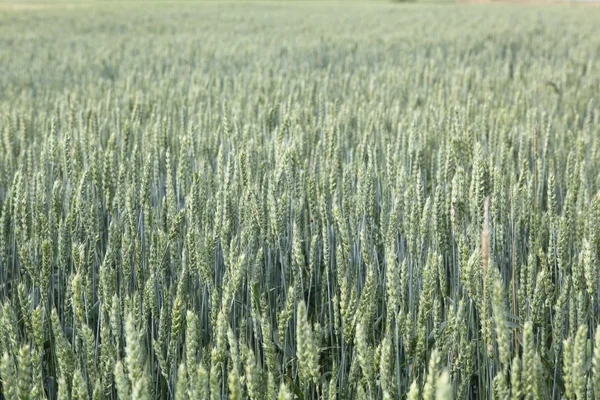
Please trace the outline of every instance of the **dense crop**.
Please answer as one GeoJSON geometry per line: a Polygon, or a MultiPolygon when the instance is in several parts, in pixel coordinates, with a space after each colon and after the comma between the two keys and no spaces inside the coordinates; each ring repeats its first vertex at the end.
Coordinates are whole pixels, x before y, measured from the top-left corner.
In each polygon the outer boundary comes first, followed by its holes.
{"type": "Polygon", "coordinates": [[[104,399],[310,399],[587,399],[600,398],[599,258],[600,254],[600,45],[600,8],[476,6],[403,6],[391,4],[289,3],[124,6],[28,7],[0,9],[0,372],[4,399],[104,399]]]}

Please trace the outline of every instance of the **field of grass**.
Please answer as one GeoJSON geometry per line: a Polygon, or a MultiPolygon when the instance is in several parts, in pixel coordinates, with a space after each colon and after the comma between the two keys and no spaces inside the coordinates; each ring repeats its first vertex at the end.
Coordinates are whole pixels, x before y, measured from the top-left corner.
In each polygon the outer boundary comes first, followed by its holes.
{"type": "Polygon", "coordinates": [[[396,4],[387,2],[80,3],[0,3],[0,397],[7,399],[416,399],[600,399],[600,7],[558,6],[396,4]]]}

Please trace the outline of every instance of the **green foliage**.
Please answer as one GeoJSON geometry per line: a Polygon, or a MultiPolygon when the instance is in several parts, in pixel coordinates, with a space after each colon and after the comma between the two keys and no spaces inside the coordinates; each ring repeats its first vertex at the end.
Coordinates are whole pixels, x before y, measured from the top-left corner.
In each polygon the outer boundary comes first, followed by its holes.
{"type": "Polygon", "coordinates": [[[65,7],[0,7],[0,388],[5,399],[420,399],[590,399],[600,396],[599,260],[600,250],[600,80],[600,9],[556,6],[547,8],[477,7],[394,6],[388,2],[234,4],[211,3],[170,6],[163,4],[65,7]]]}

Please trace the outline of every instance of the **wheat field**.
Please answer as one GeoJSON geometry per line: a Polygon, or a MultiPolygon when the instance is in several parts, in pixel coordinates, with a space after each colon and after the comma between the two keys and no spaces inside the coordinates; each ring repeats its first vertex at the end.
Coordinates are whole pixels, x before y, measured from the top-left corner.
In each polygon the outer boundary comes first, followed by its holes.
{"type": "Polygon", "coordinates": [[[600,400],[600,8],[568,5],[473,5],[373,2],[144,2],[0,3],[0,399],[176,399],[304,399],[507,399],[600,400]]]}

